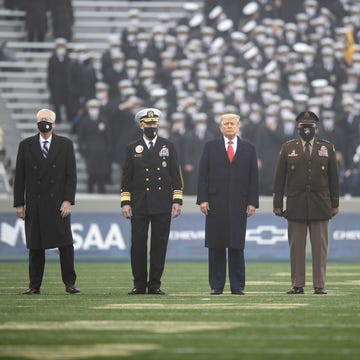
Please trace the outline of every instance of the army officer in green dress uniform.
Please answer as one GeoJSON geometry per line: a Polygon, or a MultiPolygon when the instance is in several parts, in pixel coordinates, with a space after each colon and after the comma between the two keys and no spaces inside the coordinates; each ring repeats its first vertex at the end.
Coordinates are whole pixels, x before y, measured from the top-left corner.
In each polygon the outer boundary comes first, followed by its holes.
{"type": "Polygon", "coordinates": [[[305,278],[306,237],[309,230],[312,255],[313,284],[315,294],[326,294],[325,284],[326,278],[326,268],[328,248],[328,221],[339,212],[339,178],[334,146],[329,142],[316,137],[318,116],[311,111],[300,112],[296,119],[299,138],[286,142],[282,146],[278,160],[274,182],[273,206],[275,215],[287,217],[288,225],[288,234],[290,250],[290,259],[292,288],[286,293],[291,294],[304,294],[305,278]],[[283,198],[286,194],[286,209],[283,208],[283,198]]]}
{"type": "Polygon", "coordinates": [[[183,194],[183,186],[178,157],[173,143],[166,139],[158,136],[158,123],[161,117],[161,112],[153,107],[138,112],[135,116],[143,132],[143,137],[131,143],[127,147],[121,187],[121,201],[122,213],[125,218],[131,219],[131,263],[134,286],[127,294],[132,295],[145,294],[164,295],[165,293],[161,288],[161,277],[163,273],[171,220],[171,216],[176,217],[181,213],[183,194]],[[151,224],[151,236],[149,276],[147,266],[147,248],[149,224],[151,224]]]}

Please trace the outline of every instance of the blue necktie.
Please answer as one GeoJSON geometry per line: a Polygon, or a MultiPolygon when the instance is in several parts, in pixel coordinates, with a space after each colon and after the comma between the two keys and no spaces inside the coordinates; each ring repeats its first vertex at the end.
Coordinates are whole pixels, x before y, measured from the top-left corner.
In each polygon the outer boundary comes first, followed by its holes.
{"type": "Polygon", "coordinates": [[[44,141],[43,144],[42,151],[42,155],[43,153],[44,158],[47,158],[49,150],[48,145],[48,141],[44,141]]]}

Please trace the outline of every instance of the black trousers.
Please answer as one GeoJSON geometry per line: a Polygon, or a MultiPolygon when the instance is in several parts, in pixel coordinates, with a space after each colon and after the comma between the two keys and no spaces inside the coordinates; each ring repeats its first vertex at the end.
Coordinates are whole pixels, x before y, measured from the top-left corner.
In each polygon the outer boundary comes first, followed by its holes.
{"type": "Polygon", "coordinates": [[[171,217],[171,213],[163,213],[165,214],[143,215],[134,215],[131,219],[131,231],[132,235],[131,242],[131,264],[133,276],[134,287],[141,289],[146,289],[147,286],[150,289],[156,289],[161,287],[161,279],[164,269],[166,253],[170,229],[171,217]],[[148,245],[148,232],[150,222],[151,224],[150,255],[149,280],[148,278],[147,261],[148,245]]]}
{"type": "MultiPolygon", "coordinates": [[[[44,272],[45,262],[45,249],[29,249],[29,280],[30,278],[29,288],[40,289],[42,282],[44,272]]],[[[76,275],[74,267],[74,248],[72,244],[67,246],[59,247],[59,252],[60,262],[61,268],[62,280],[65,285],[71,285],[75,284],[76,279],[76,275]]]]}
{"type": "Polygon", "coordinates": [[[227,259],[226,252],[228,253],[228,257],[229,279],[230,283],[231,291],[244,290],[245,286],[245,270],[244,249],[227,248],[208,248],[209,262],[209,284],[212,289],[216,289],[223,290],[225,285],[226,277],[226,271],[227,259]]]}

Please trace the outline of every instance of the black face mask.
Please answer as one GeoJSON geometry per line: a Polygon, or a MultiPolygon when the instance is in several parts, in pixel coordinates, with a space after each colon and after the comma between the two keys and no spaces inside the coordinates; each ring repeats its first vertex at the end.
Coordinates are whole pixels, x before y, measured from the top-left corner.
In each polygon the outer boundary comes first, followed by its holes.
{"type": "Polygon", "coordinates": [[[316,128],[314,127],[300,127],[299,130],[300,137],[305,141],[310,141],[315,135],[316,128]]]}
{"type": "Polygon", "coordinates": [[[52,130],[52,123],[45,121],[41,121],[37,123],[38,127],[38,128],[41,133],[46,133],[52,130]]]}
{"type": "Polygon", "coordinates": [[[156,127],[144,127],[144,129],[143,130],[146,137],[151,140],[154,139],[157,134],[158,130],[158,128],[156,127]]]}

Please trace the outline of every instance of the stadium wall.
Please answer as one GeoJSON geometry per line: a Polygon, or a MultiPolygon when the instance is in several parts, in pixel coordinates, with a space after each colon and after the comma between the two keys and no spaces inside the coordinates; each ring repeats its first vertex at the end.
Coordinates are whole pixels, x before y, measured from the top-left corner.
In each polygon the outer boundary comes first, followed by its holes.
{"type": "MultiPolygon", "coordinates": [[[[77,202],[72,211],[72,227],[77,260],[128,260],[130,247],[130,221],[123,218],[121,214],[119,197],[112,195],[88,195],[80,194],[77,198],[77,202]]],[[[289,256],[286,220],[274,216],[272,212],[272,197],[260,197],[260,207],[254,216],[248,219],[246,246],[246,259],[251,260],[274,260],[279,261],[288,260],[289,256]]],[[[204,230],[205,220],[203,215],[199,212],[195,197],[185,196],[182,216],[172,221],[167,260],[206,260],[208,251],[204,248],[204,230]]],[[[340,199],[340,213],[330,221],[329,232],[329,259],[333,261],[352,261],[360,259],[360,198],[340,199]]],[[[0,199],[0,260],[27,259],[27,252],[25,245],[24,222],[16,217],[10,197],[5,196],[0,199]]],[[[57,252],[50,250],[48,256],[57,256],[57,252]]]]}

